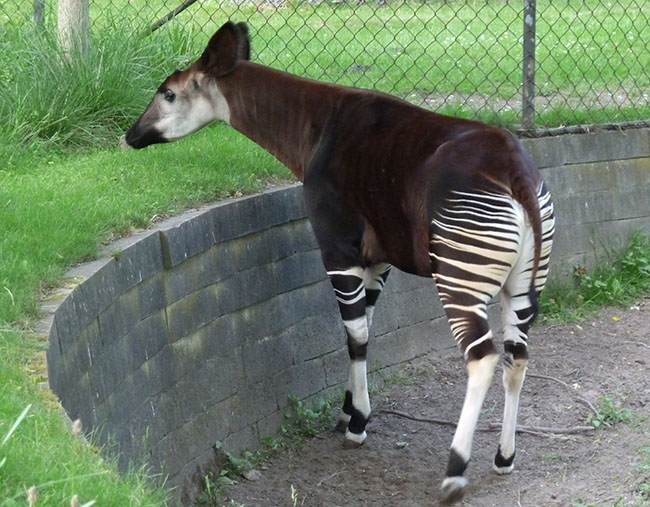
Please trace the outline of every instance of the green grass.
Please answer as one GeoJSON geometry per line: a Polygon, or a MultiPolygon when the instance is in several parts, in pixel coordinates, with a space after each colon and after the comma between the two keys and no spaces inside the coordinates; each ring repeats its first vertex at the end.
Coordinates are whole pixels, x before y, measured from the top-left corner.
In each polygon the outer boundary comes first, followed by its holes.
{"type": "Polygon", "coordinates": [[[631,235],[627,243],[618,249],[612,249],[603,258],[599,259],[594,270],[588,271],[580,266],[575,266],[573,279],[565,282],[550,284],[541,295],[540,308],[542,315],[548,319],[564,321],[571,320],[581,320],[593,314],[598,308],[608,305],[625,305],[633,303],[638,296],[650,289],[650,238],[637,231],[631,235]]]}
{"type": "Polygon", "coordinates": [[[72,497],[77,494],[81,504],[94,500],[100,505],[154,506],[165,504],[165,495],[161,488],[153,488],[145,478],[146,474],[140,469],[121,477],[117,475],[115,464],[98,456],[98,450],[89,445],[78,436],[74,436],[66,426],[53,400],[48,402],[43,399],[43,392],[29,375],[34,353],[43,349],[43,345],[18,332],[3,330],[0,334],[0,354],[2,361],[0,372],[0,470],[0,506],[27,506],[27,490],[34,485],[38,496],[37,505],[69,505],[72,497]],[[27,408],[26,415],[10,435],[11,429],[27,408]]]}
{"type": "Polygon", "coordinates": [[[0,505],[25,504],[27,487],[36,484],[44,505],[67,505],[71,496],[77,493],[82,501],[96,499],[99,505],[160,505],[162,494],[144,485],[141,472],[118,478],[114,466],[103,462],[92,449],[72,438],[64,426],[56,405],[43,402],[44,392],[36,386],[44,369],[41,356],[46,346],[26,331],[36,317],[39,294],[49,286],[58,284],[66,267],[78,261],[95,258],[99,243],[115,235],[125,234],[133,227],[147,227],[154,216],[181,211],[186,206],[210,201],[226,196],[263,189],[267,182],[288,177],[288,171],[236,132],[217,125],[181,142],[141,151],[109,149],[74,156],[54,155],[48,160],[24,155],[13,160],[11,171],[0,170],[0,334],[0,436],[29,402],[34,406],[6,447],[0,448],[0,459],[8,458],[0,473],[0,496],[10,499],[0,505]]]}
{"type": "Polygon", "coordinates": [[[631,409],[620,406],[620,404],[615,403],[611,396],[603,395],[598,398],[597,414],[590,413],[586,421],[586,423],[595,427],[595,428],[610,427],[622,422],[629,422],[632,418],[633,413],[631,409]]]}

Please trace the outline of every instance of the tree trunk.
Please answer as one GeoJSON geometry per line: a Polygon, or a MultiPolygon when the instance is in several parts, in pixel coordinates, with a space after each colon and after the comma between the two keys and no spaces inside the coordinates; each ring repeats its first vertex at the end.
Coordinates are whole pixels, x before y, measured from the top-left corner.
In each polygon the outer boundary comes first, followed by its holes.
{"type": "Polygon", "coordinates": [[[89,11],[88,0],[58,0],[58,20],[57,24],[59,44],[68,57],[74,53],[86,54],[88,47],[89,11]]]}

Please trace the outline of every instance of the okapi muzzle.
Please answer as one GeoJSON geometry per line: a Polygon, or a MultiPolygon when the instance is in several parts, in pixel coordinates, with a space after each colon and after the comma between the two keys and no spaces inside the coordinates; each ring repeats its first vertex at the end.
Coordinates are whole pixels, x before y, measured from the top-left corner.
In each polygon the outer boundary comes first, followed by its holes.
{"type": "Polygon", "coordinates": [[[127,131],[125,137],[126,143],[131,147],[138,149],[144,148],[153,144],[165,143],[170,141],[158,126],[161,122],[164,116],[163,106],[162,102],[171,98],[175,98],[168,94],[167,95],[159,89],[145,110],[133,125],[127,131]]]}
{"type": "Polygon", "coordinates": [[[131,147],[137,149],[141,149],[153,144],[165,143],[169,141],[153,126],[143,127],[139,119],[127,132],[125,138],[126,143],[131,147]]]}

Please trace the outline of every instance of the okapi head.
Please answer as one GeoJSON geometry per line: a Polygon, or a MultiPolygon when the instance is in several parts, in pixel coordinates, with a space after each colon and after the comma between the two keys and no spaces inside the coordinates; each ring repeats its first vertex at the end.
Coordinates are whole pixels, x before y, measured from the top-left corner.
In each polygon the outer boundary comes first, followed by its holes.
{"type": "Polygon", "coordinates": [[[162,83],[148,106],[132,127],[127,131],[125,139],[128,146],[140,149],[152,144],[173,141],[184,137],[198,130],[215,120],[229,121],[229,111],[227,103],[220,91],[216,80],[229,74],[235,69],[240,59],[249,60],[250,49],[247,25],[243,23],[226,22],[211,38],[201,57],[184,71],[177,70],[162,83]]]}

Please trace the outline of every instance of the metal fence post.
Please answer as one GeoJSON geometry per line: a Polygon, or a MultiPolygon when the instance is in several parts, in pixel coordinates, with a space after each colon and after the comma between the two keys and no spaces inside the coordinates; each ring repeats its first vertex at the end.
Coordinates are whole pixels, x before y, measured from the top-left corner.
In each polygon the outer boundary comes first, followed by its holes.
{"type": "Polygon", "coordinates": [[[33,16],[35,24],[39,27],[43,26],[44,18],[44,10],[45,0],[33,0],[34,14],[33,16]]]}
{"type": "Polygon", "coordinates": [[[536,0],[524,0],[523,21],[524,19],[523,40],[523,58],[522,62],[523,80],[522,103],[522,128],[526,130],[533,130],[535,123],[535,38],[536,0]]]}

